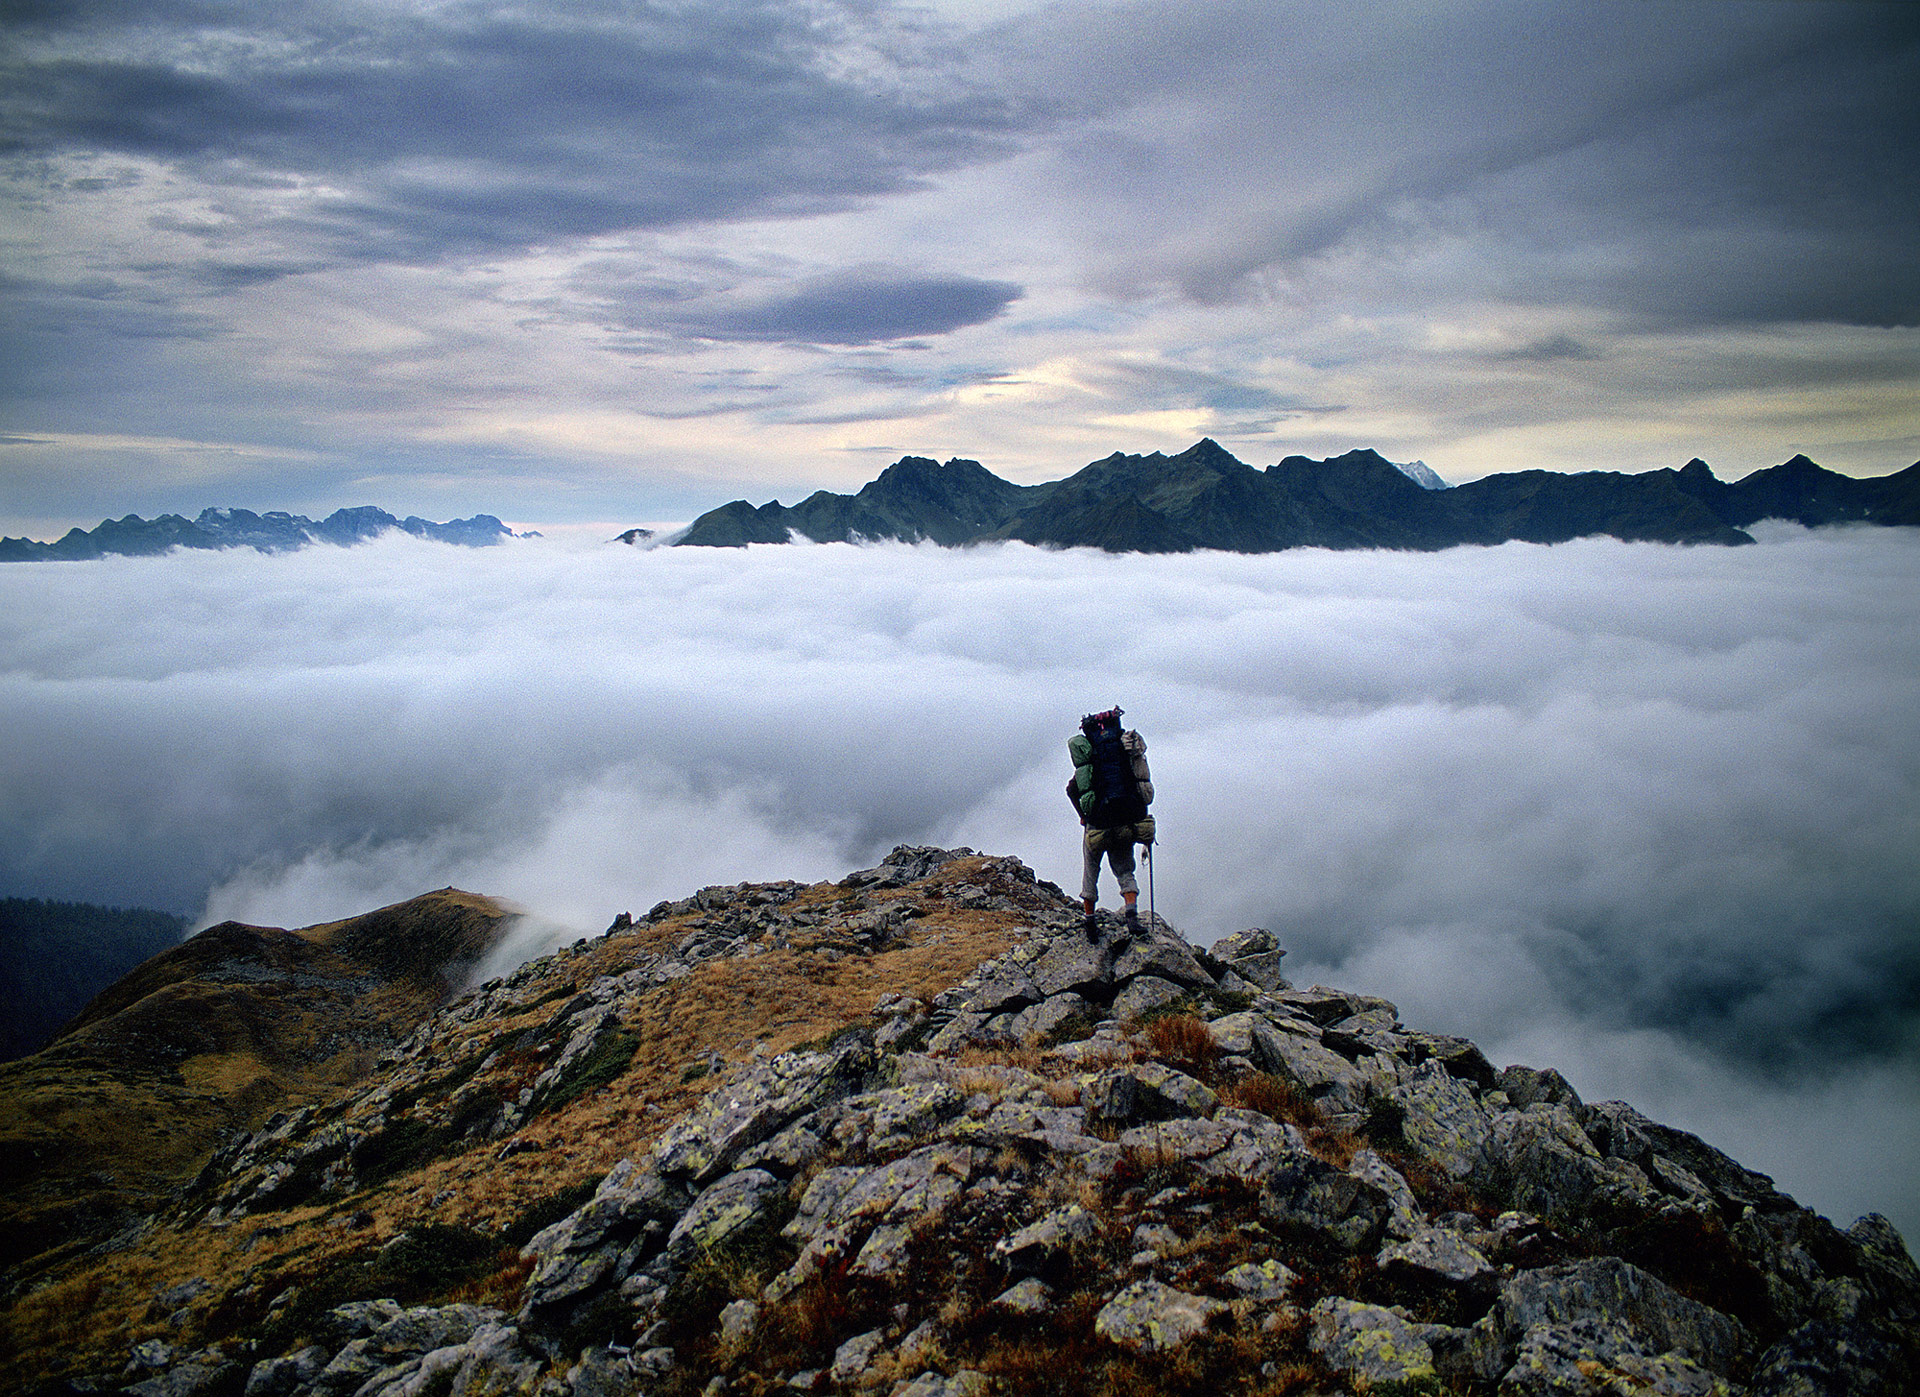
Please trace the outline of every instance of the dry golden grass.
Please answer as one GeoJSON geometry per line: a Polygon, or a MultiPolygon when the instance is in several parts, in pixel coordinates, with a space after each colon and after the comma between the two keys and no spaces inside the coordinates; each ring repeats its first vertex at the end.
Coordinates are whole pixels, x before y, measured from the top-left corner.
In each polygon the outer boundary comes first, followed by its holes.
{"type": "Polygon", "coordinates": [[[1275,1120],[1293,1124],[1303,1129],[1316,1128],[1324,1123],[1322,1113],[1314,1102],[1289,1081],[1268,1073],[1249,1073],[1220,1085],[1218,1095],[1223,1106],[1260,1112],[1275,1120]]]}
{"type": "Polygon", "coordinates": [[[522,1287],[534,1268],[535,1263],[521,1258],[516,1250],[504,1248],[495,1269],[487,1275],[460,1285],[448,1293],[447,1303],[464,1303],[510,1309],[516,1304],[522,1287]]]}
{"type": "Polygon", "coordinates": [[[1150,1055],[1197,1076],[1208,1076],[1222,1053],[1207,1023],[1194,1014],[1169,1014],[1149,1021],[1141,1032],[1150,1055]]]}
{"type": "Polygon", "coordinates": [[[1366,1142],[1350,1131],[1322,1126],[1307,1130],[1306,1136],[1309,1149],[1326,1162],[1342,1170],[1348,1169],[1357,1151],[1366,1147],[1366,1142]]]}
{"type": "MultiPolygon", "coordinates": [[[[117,1370],[129,1343],[161,1331],[148,1316],[154,1289],[204,1275],[221,1291],[256,1283],[264,1295],[341,1266],[422,1222],[449,1222],[489,1232],[507,1227],[535,1203],[604,1175],[620,1158],[639,1157],[720,1078],[681,1081],[681,1069],[694,1057],[716,1051],[724,1060],[721,1073],[827,1034],[863,1017],[885,993],[931,998],[1019,940],[1022,920],[1015,915],[939,906],[904,925],[897,943],[877,954],[826,958],[799,941],[749,958],[702,963],[686,978],[647,992],[623,1026],[641,1042],[631,1067],[611,1084],[523,1125],[514,1139],[533,1148],[501,1162],[497,1139],[407,1170],[369,1190],[218,1226],[160,1227],[109,1260],[83,1263],[0,1317],[0,1338],[27,1373],[117,1370]],[[359,1210],[373,1218],[365,1227],[334,1225],[359,1210]]],[[[686,917],[594,942],[584,954],[555,961],[537,1003],[503,1021],[463,1026],[445,1038],[439,1060],[450,1068],[518,1029],[545,1022],[593,978],[630,969],[640,955],[665,950],[687,934],[686,917]]],[[[511,1307],[528,1270],[515,1256],[505,1255],[491,1272],[442,1297],[511,1307]]],[[[472,1081],[518,1090],[545,1064],[531,1054],[507,1054],[472,1081]]],[[[251,1080],[252,1060],[239,1056],[194,1065],[204,1099],[222,1086],[251,1080]]],[[[156,1171],[172,1181],[204,1161],[208,1142],[197,1137],[166,1149],[156,1171]]],[[[823,907],[845,895],[829,884],[803,891],[795,907],[823,907]]],[[[71,1076],[59,1081],[52,1100],[72,1096],[71,1076]]],[[[81,1112],[103,1125],[104,1101],[81,1112]]],[[[169,1101],[146,1109],[157,1127],[169,1101]]],[[[365,1122],[370,1108],[356,1107],[345,1119],[365,1122]]],[[[175,1341],[205,1340],[190,1329],[175,1341]]]]}

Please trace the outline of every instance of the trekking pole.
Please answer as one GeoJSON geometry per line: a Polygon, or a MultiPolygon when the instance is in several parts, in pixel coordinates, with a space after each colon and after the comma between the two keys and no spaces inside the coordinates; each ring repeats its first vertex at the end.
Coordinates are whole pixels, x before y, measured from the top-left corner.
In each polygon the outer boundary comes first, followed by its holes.
{"type": "Polygon", "coordinates": [[[1157,914],[1155,910],[1154,889],[1154,860],[1153,855],[1154,845],[1150,842],[1146,847],[1146,857],[1149,873],[1149,925],[1154,926],[1157,921],[1157,914]]]}

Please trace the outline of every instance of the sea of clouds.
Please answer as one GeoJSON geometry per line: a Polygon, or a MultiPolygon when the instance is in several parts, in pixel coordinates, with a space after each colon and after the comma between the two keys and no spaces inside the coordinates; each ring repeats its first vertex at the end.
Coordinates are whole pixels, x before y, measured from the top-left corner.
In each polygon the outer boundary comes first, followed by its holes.
{"type": "Polygon", "coordinates": [[[525,956],[711,882],[834,878],[908,841],[1015,855],[1070,889],[1079,875],[1064,744],[1082,713],[1119,703],[1148,738],[1158,797],[1157,908],[1198,943],[1253,924],[1279,933],[1295,977],[1388,995],[1411,1025],[1470,1035],[1496,1060],[1559,1066],[1589,1099],[1617,1097],[1702,1134],[1842,1222],[1873,1208],[1920,1234],[1920,531],[1774,529],[1755,548],[1685,548],[1600,541],[1440,552],[1119,557],[1008,546],[955,551],[903,546],[640,550],[539,539],[470,551],[403,537],[268,558],[248,551],[0,566],[0,893],[155,906],[266,925],[309,925],[452,884],[510,899],[531,913],[509,955],[525,956]]]}

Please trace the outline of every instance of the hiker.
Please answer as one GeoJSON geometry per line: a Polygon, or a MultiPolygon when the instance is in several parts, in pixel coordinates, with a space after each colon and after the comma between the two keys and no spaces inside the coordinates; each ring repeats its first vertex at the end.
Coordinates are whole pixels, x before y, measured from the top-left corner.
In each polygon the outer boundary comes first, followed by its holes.
{"type": "Polygon", "coordinates": [[[1097,880],[1103,852],[1119,883],[1125,906],[1126,935],[1140,931],[1133,845],[1152,845],[1156,828],[1148,810],[1153,798],[1144,740],[1137,731],[1121,729],[1122,710],[1118,707],[1082,718],[1080,734],[1068,740],[1075,771],[1066,789],[1083,826],[1083,928],[1089,940],[1096,939],[1097,880]]]}

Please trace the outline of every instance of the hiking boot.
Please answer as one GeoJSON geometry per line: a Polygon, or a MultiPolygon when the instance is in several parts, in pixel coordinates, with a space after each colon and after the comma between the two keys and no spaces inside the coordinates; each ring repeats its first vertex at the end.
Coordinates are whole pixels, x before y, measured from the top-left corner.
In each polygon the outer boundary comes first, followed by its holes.
{"type": "Polygon", "coordinates": [[[1098,926],[1095,914],[1089,913],[1083,917],[1082,927],[1084,935],[1089,942],[1096,942],[1099,938],[1098,926]]]}
{"type": "Polygon", "coordinates": [[[1136,935],[1140,932],[1141,928],[1136,906],[1128,905],[1125,910],[1125,925],[1128,935],[1136,935]]]}

